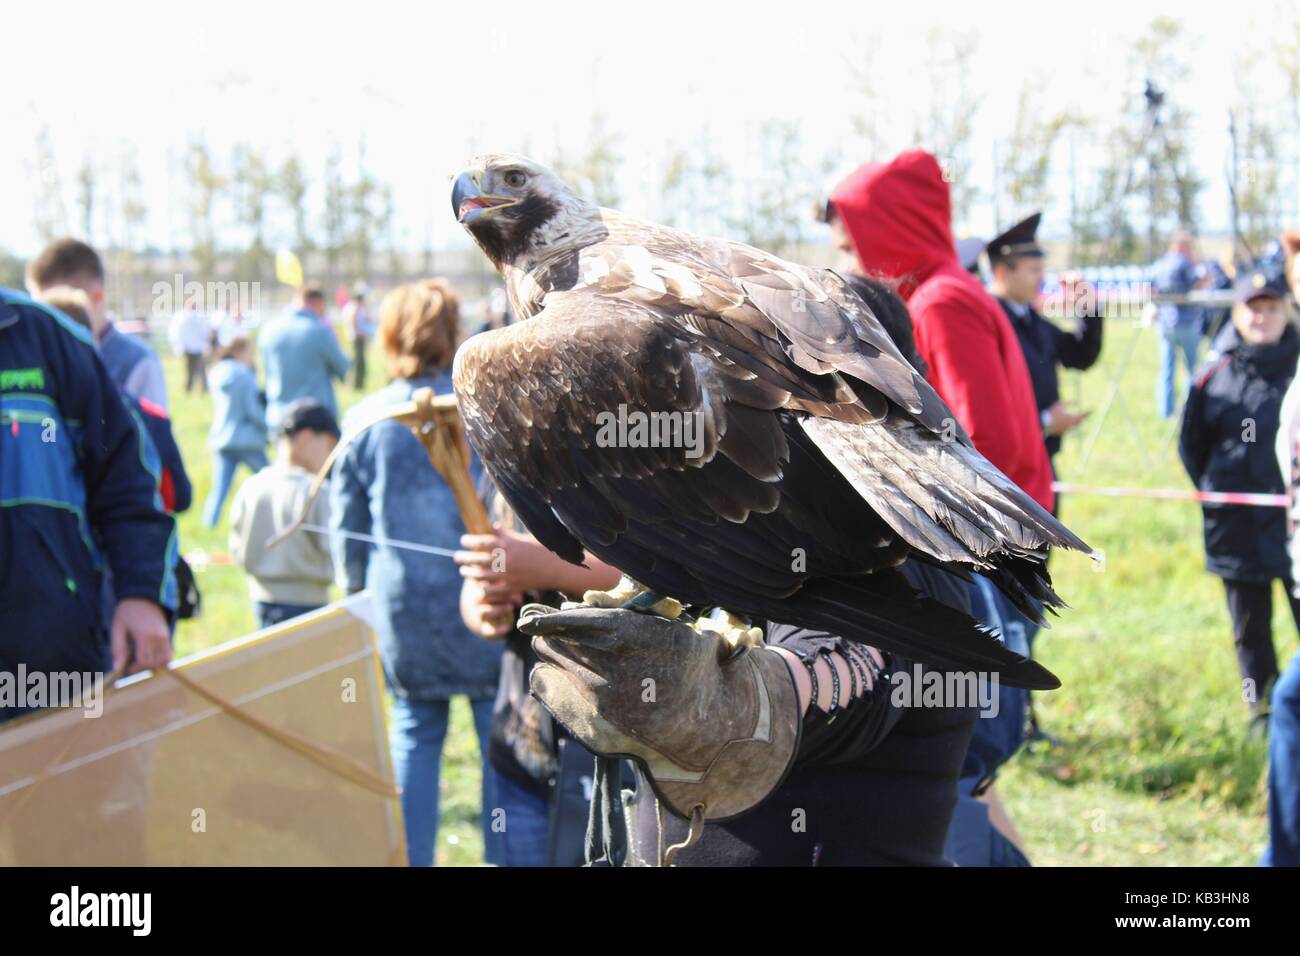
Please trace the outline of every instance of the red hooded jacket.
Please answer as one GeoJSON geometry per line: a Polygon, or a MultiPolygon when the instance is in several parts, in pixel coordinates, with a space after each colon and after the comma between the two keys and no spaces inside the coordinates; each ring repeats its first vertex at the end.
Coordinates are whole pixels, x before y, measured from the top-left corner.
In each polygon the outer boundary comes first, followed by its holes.
{"type": "Polygon", "coordinates": [[[838,186],[830,199],[852,239],[864,273],[896,281],[913,319],[918,350],[929,366],[929,380],[941,397],[948,403],[980,452],[1045,508],[1053,508],[1052,474],[1031,381],[1019,341],[1002,309],[973,276],[961,269],[952,238],[949,188],[934,157],[922,150],[904,152],[890,162],[865,164],[838,186]]]}

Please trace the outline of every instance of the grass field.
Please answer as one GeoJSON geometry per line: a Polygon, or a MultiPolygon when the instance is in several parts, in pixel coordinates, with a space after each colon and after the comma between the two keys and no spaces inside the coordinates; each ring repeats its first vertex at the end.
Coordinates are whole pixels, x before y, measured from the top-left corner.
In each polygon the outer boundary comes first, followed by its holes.
{"type": "MultiPolygon", "coordinates": [[[[1100,572],[1083,556],[1063,555],[1052,560],[1057,589],[1073,607],[1037,639],[1036,654],[1064,681],[1062,690],[1037,696],[1040,722],[1061,744],[1020,753],[998,786],[1038,865],[1247,865],[1255,863],[1266,839],[1264,785],[1266,755],[1263,743],[1249,739],[1221,585],[1203,571],[1199,510],[1190,503],[1078,496],[1063,501],[1062,517],[1106,557],[1100,572]]],[[[1154,417],[1155,333],[1117,320],[1109,324],[1103,360],[1086,374],[1066,373],[1062,394],[1095,413],[1057,459],[1061,480],[1087,484],[1187,488],[1174,446],[1172,424],[1154,417]],[[1118,375],[1120,392],[1104,421],[1099,419],[1118,375]]],[[[476,825],[479,779],[477,752],[468,709],[457,701],[444,769],[439,864],[470,864],[482,859],[476,825]]],[[[176,433],[195,487],[195,506],[180,519],[184,552],[225,553],[225,528],[207,531],[198,520],[211,475],[205,440],[211,412],[208,397],[183,393],[180,362],[167,358],[176,433]]],[[[254,622],[240,570],[212,564],[198,574],[205,605],[203,618],[181,625],[177,650],[185,654],[249,632],[254,622]]],[[[1278,587],[1274,623],[1280,661],[1294,653],[1297,638],[1278,587]]],[[[348,386],[339,391],[344,408],[360,396],[348,386]]],[[[373,387],[380,385],[378,362],[372,362],[373,387]]]]}

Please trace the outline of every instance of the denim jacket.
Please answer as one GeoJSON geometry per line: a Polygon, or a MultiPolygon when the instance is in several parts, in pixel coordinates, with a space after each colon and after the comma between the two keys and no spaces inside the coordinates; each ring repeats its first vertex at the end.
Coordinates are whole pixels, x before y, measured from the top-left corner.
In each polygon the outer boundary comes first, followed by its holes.
{"type": "Polygon", "coordinates": [[[248,367],[231,357],[220,361],[208,371],[207,376],[213,404],[213,415],[208,442],[210,448],[215,451],[244,451],[265,449],[267,442],[264,409],[259,395],[255,373],[248,367]]]}
{"type": "MultiPolygon", "coordinates": [[[[464,626],[459,612],[460,574],[450,557],[351,539],[332,535],[335,568],[341,584],[350,591],[366,585],[374,596],[381,658],[388,684],[399,697],[438,701],[462,693],[474,698],[493,698],[496,693],[503,642],[477,638],[464,626]]],[[[349,532],[455,550],[465,530],[450,489],[434,469],[423,446],[402,423],[387,420],[358,435],[336,464],[331,484],[331,527],[349,532]]],[[[344,417],[344,432],[384,408],[407,401],[415,389],[431,385],[439,395],[451,391],[449,370],[433,378],[399,379],[361,401],[344,417]]]]}
{"type": "Polygon", "coordinates": [[[265,372],[267,398],[266,419],[268,427],[273,431],[278,427],[288,405],[300,398],[314,398],[337,416],[337,406],[332,379],[342,380],[352,363],[342,352],[334,332],[311,311],[301,310],[293,314],[274,318],[263,327],[258,336],[258,344],[265,372]]]}

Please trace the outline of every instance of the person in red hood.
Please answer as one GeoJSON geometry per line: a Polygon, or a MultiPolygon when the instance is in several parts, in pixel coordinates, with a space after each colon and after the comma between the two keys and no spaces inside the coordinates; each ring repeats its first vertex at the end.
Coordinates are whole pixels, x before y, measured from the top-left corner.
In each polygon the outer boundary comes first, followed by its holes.
{"type": "Polygon", "coordinates": [[[1016,334],[996,300],[959,263],[952,234],[950,192],[937,160],[927,152],[917,150],[904,152],[888,163],[866,163],[843,181],[829,200],[865,274],[894,281],[913,318],[918,350],[930,367],[929,380],[965,428],[979,451],[1046,509],[1053,510],[1052,471],[1043,440],[1031,379],[1016,334]]]}

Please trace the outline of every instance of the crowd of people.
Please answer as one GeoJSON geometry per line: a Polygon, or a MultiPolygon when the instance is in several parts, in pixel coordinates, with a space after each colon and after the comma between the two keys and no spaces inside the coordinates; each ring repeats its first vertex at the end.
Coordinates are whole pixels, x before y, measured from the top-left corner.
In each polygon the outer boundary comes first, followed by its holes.
{"type": "MultiPolygon", "coordinates": [[[[319,286],[302,286],[294,310],[259,324],[213,323],[196,307],[181,308],[168,330],[173,350],[185,360],[185,388],[211,395],[212,482],[201,519],[219,527],[228,498],[230,554],[245,571],[258,626],[270,627],[327,604],[332,586],[371,593],[384,676],[393,695],[391,742],[411,865],[432,865],[437,844],[441,760],[453,696],[468,697],[483,764],[481,807],[486,860],[503,865],[578,865],[583,861],[593,755],[528,690],[537,653],[518,616],[531,601],[554,606],[615,585],[620,572],[590,556],[581,567],[539,545],[474,465],[494,532],[467,535],[451,491],[410,429],[392,420],[358,432],[336,460],[327,495],[311,501],[302,530],[272,548],[272,539],[305,513],[312,479],[345,435],[426,387],[445,395],[462,328],[457,292],[443,279],[429,279],[389,291],[372,319],[366,287],[355,287],[342,310],[353,354],[342,349],[319,286]],[[334,386],[350,372],[363,390],[370,343],[377,342],[389,381],[340,417],[334,386]],[[427,554],[427,548],[454,549],[453,562],[427,554]]],[[[103,264],[85,242],[61,239],[34,259],[26,276],[31,297],[0,291],[0,414],[23,453],[0,456],[0,596],[0,668],[135,672],[168,664],[176,620],[195,610],[192,579],[178,553],[175,514],[190,507],[191,488],[171,430],[161,362],[149,346],[116,330],[106,315],[103,264]],[[66,442],[42,440],[42,423],[52,418],[66,442]]],[[[933,155],[911,150],[888,162],[864,164],[835,188],[821,213],[852,272],[851,282],[904,354],[938,391],[982,454],[1046,509],[1056,511],[1054,456],[1087,414],[1062,400],[1059,369],[1089,369],[1103,350],[1103,313],[1067,274],[1064,323],[1041,315],[1045,259],[1036,212],[985,244],[954,241],[948,182],[933,155]]],[[[892,703],[884,682],[892,663],[873,649],[849,648],[832,635],[795,634],[772,623],[766,640],[810,661],[798,715],[806,730],[801,759],[762,810],[712,827],[676,860],[683,864],[867,862],[1029,865],[1029,854],[994,784],[1000,770],[1039,729],[1028,691],[1002,686],[994,715],[979,717],[970,705],[911,712],[892,703]],[[791,808],[819,807],[817,846],[789,824],[791,808]],[[829,718],[850,714],[829,737],[829,718]]],[[[1190,291],[1232,281],[1195,258],[1194,239],[1182,233],[1154,268],[1162,358],[1156,409],[1168,417],[1179,405],[1178,356],[1189,371],[1178,452],[1199,491],[1281,493],[1296,486],[1300,397],[1288,396],[1300,351],[1286,280],[1274,270],[1239,269],[1229,321],[1185,299],[1190,291]],[[1215,332],[1206,363],[1198,354],[1208,330],[1215,332]]],[[[1300,677],[1295,663],[1281,680],[1270,629],[1272,581],[1295,587],[1288,517],[1281,509],[1206,502],[1204,520],[1207,567],[1223,581],[1253,726],[1270,737],[1270,863],[1300,864],[1300,677]]],[[[909,561],[903,569],[918,592],[972,615],[1016,652],[1032,656],[1037,627],[982,575],[966,579],[909,561]]],[[[656,839],[685,841],[689,824],[676,818],[657,822],[656,839]]]]}

